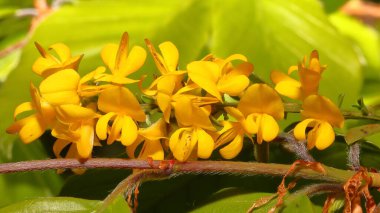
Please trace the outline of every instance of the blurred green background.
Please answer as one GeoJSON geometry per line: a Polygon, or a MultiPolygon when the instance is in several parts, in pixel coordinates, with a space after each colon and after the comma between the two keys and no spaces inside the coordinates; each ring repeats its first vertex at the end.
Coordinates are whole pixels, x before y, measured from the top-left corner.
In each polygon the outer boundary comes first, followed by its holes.
{"type": "MultiPolygon", "coordinates": [[[[23,47],[11,51],[0,58],[0,162],[7,162],[50,158],[51,145],[37,142],[27,145],[22,144],[16,136],[10,136],[5,133],[5,128],[11,124],[13,111],[18,104],[29,100],[29,82],[38,83],[41,79],[31,71],[31,66],[39,55],[32,42],[36,41],[46,48],[53,43],[62,42],[70,47],[74,55],[85,53],[79,71],[82,75],[102,64],[99,53],[102,47],[109,42],[118,43],[123,32],[129,32],[132,45],[136,44],[145,46],[144,39],[148,38],[156,45],[167,40],[171,41],[178,47],[180,54],[180,68],[185,69],[188,62],[202,58],[209,52],[221,58],[236,53],[243,53],[254,65],[256,74],[269,83],[269,74],[271,70],[280,70],[286,72],[289,66],[297,64],[315,48],[319,51],[322,64],[327,64],[328,68],[323,75],[320,88],[322,94],[337,102],[340,95],[344,95],[343,108],[349,109],[361,95],[367,104],[376,106],[380,104],[380,62],[379,17],[368,15],[365,10],[360,11],[368,16],[349,16],[350,10],[342,11],[341,7],[348,2],[343,0],[243,0],[164,0],[74,0],[66,1],[56,8],[41,22],[23,47]]],[[[226,206],[246,210],[254,200],[266,193],[274,192],[279,181],[276,177],[269,180],[254,178],[187,176],[158,184],[148,183],[142,187],[147,191],[141,198],[142,211],[148,211],[155,207],[157,211],[165,211],[183,209],[205,212],[211,210],[225,210],[226,206]],[[246,201],[237,206],[236,199],[246,201]],[[250,191],[241,190],[241,186],[250,189],[250,191]]],[[[46,204],[56,203],[57,208],[86,211],[94,207],[97,202],[85,200],[51,198],[51,200],[38,198],[58,195],[100,200],[123,178],[130,173],[122,171],[98,171],[88,171],[84,176],[66,175],[57,175],[55,171],[36,172],[0,175],[0,208],[12,204],[4,208],[2,212],[11,212],[23,208],[41,208],[46,204]],[[30,202],[16,202],[34,199],[30,202]]],[[[33,0],[0,0],[0,50],[11,47],[27,37],[32,17],[18,15],[33,8],[33,0]]],[[[345,143],[337,143],[322,154],[316,153],[320,161],[342,168],[346,168],[345,157],[346,150],[345,143]]],[[[363,163],[379,168],[379,160],[371,157],[380,153],[377,148],[380,144],[375,138],[372,142],[375,146],[368,144],[363,147],[363,163]]],[[[322,203],[317,200],[312,202],[306,197],[298,197],[295,202],[305,203],[303,211],[320,210],[322,203]]],[[[137,77],[144,73],[155,73],[155,68],[149,55],[145,66],[133,76],[137,77]]],[[[274,153],[273,162],[291,163],[294,157],[277,157],[274,153]]],[[[116,205],[111,212],[126,208],[122,202],[116,205]]],[[[49,0],[49,4],[57,4],[49,0]]],[[[290,211],[294,208],[290,203],[290,211]]]]}

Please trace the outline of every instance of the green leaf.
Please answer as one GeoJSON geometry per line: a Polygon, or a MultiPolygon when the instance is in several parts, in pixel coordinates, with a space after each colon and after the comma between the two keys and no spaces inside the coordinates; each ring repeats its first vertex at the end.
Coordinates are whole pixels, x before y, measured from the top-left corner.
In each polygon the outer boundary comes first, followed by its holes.
{"type": "MultiPolygon", "coordinates": [[[[227,188],[219,191],[213,194],[210,198],[206,200],[204,204],[198,207],[191,212],[197,213],[204,212],[245,212],[251,207],[253,203],[261,198],[274,195],[270,193],[250,192],[245,192],[240,189],[236,188],[227,188]]],[[[275,199],[261,208],[254,211],[256,212],[267,212],[275,203],[275,199]]]]}
{"type": "Polygon", "coordinates": [[[318,0],[295,0],[287,1],[277,0],[255,1],[245,1],[231,0],[218,5],[215,17],[214,33],[212,37],[211,51],[219,56],[225,57],[233,53],[241,53],[246,55],[255,66],[255,73],[268,82],[270,71],[275,69],[285,72],[292,65],[297,65],[306,54],[308,56],[313,49],[319,50],[321,63],[329,65],[323,75],[320,86],[320,93],[327,96],[333,100],[337,100],[340,93],[345,94],[345,105],[350,106],[358,96],[362,81],[360,66],[357,56],[347,39],[337,32],[331,25],[318,0]]]}
{"type": "MultiPolygon", "coordinates": [[[[0,207],[7,205],[14,202],[37,197],[52,196],[56,195],[59,191],[62,185],[62,179],[53,169],[48,171],[42,171],[0,175],[0,194],[7,196],[0,196],[0,207]]],[[[34,143],[26,145],[19,140],[14,141],[9,139],[0,138],[0,163],[20,161],[34,159],[46,159],[47,157],[46,153],[40,142],[38,141],[34,143]]]]}
{"type": "MultiPolygon", "coordinates": [[[[313,205],[308,196],[304,195],[299,195],[294,198],[290,199],[285,199],[284,206],[281,212],[284,213],[311,213],[315,212],[314,209],[313,205]]],[[[292,196],[291,194],[289,197],[292,196]]]]}
{"type": "Polygon", "coordinates": [[[75,198],[65,197],[57,197],[53,198],[41,198],[19,202],[0,209],[0,212],[12,212],[16,213],[31,212],[71,212],[89,212],[94,209],[99,202],[97,201],[87,200],[75,198]]]}
{"type": "Polygon", "coordinates": [[[6,56],[2,58],[0,58],[0,82],[4,82],[4,81],[8,75],[18,64],[21,53],[21,50],[16,50],[6,56]]]}
{"type": "Polygon", "coordinates": [[[380,124],[368,124],[361,126],[352,128],[348,130],[345,136],[345,139],[347,143],[349,145],[359,140],[369,136],[380,132],[380,124]]]}

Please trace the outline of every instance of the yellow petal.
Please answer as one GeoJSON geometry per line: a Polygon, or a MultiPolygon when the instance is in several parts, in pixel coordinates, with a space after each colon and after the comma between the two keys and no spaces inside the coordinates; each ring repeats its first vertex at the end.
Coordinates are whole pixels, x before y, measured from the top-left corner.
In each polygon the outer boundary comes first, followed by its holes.
{"type": "Polygon", "coordinates": [[[259,125],[258,135],[258,142],[261,143],[260,139],[259,138],[262,138],[263,141],[269,142],[276,138],[279,132],[279,127],[276,121],[272,116],[265,114],[264,113],[261,117],[259,125]]]}
{"type": "Polygon", "coordinates": [[[21,140],[25,143],[29,143],[37,139],[43,134],[46,129],[47,128],[45,123],[41,117],[37,115],[32,115],[28,117],[20,120],[14,123],[9,127],[6,129],[7,133],[13,134],[18,132],[21,140]]]}
{"type": "Polygon", "coordinates": [[[52,45],[51,45],[49,49],[53,49],[57,54],[61,60],[61,62],[63,62],[69,60],[71,57],[71,53],[69,47],[62,43],[57,43],[52,45]]]}
{"type": "Polygon", "coordinates": [[[110,112],[100,117],[96,125],[96,130],[97,136],[98,136],[100,140],[105,140],[107,138],[108,126],[109,121],[117,114],[113,112],[110,112]]]}
{"type": "Polygon", "coordinates": [[[298,81],[297,83],[290,81],[281,81],[283,82],[279,82],[275,87],[275,90],[282,95],[286,96],[290,98],[298,100],[302,100],[304,96],[303,97],[303,92],[299,83],[298,81]]]}
{"type": "Polygon", "coordinates": [[[166,129],[167,127],[165,122],[162,118],[160,119],[147,128],[141,129],[139,129],[139,134],[145,138],[149,139],[150,140],[158,140],[162,138],[166,137],[166,129]]]}
{"type": "Polygon", "coordinates": [[[299,69],[298,65],[292,65],[294,66],[290,66],[288,69],[288,74],[290,74],[295,71],[298,71],[299,69]]]}
{"type": "Polygon", "coordinates": [[[284,107],[281,99],[274,89],[265,84],[254,84],[248,88],[240,100],[238,105],[238,109],[246,116],[254,113],[267,114],[273,116],[277,120],[281,120],[284,116],[284,107]]]}
{"type": "Polygon", "coordinates": [[[226,65],[230,63],[232,61],[236,60],[240,60],[246,62],[247,60],[247,59],[244,55],[240,54],[234,54],[230,56],[224,60],[223,59],[223,64],[221,66],[222,69],[226,68],[226,65]]]}
{"type": "Polygon", "coordinates": [[[220,76],[221,75],[219,66],[216,63],[208,61],[194,61],[196,62],[192,62],[187,66],[189,78],[203,89],[213,96],[217,98],[222,102],[222,98],[219,92],[216,84],[220,76]]]}
{"type": "Polygon", "coordinates": [[[81,126],[81,135],[80,140],[77,144],[77,146],[78,154],[79,154],[81,158],[88,158],[91,156],[92,148],[93,150],[94,138],[95,134],[93,124],[92,126],[92,121],[81,126]]]}
{"type": "Polygon", "coordinates": [[[99,76],[106,71],[106,68],[104,66],[100,66],[98,67],[93,71],[87,74],[81,78],[79,84],[83,84],[88,82],[89,81],[94,80],[99,76]]]}
{"type": "Polygon", "coordinates": [[[147,39],[145,39],[145,42],[153,58],[156,65],[156,66],[162,75],[167,74],[169,72],[164,64],[165,64],[163,57],[159,54],[157,52],[151,42],[147,39]]]}
{"type": "Polygon", "coordinates": [[[244,91],[249,84],[250,81],[249,80],[245,75],[237,75],[235,76],[231,75],[227,75],[222,78],[219,81],[217,85],[218,90],[221,92],[226,93],[229,95],[233,96],[237,96],[244,91]]]}
{"type": "Polygon", "coordinates": [[[196,132],[191,128],[180,128],[173,133],[169,140],[169,145],[171,152],[172,150],[173,155],[177,160],[182,162],[187,160],[188,156],[189,157],[193,150],[196,144],[197,140],[196,132]]]}
{"type": "MultiPolygon", "coordinates": [[[[130,145],[126,147],[126,151],[129,157],[133,159],[136,158],[136,150],[139,146],[140,144],[144,142],[144,138],[140,136],[138,136],[138,137],[133,144],[130,145]]],[[[143,150],[140,150],[140,154],[141,152],[143,150]]]]}
{"type": "Polygon", "coordinates": [[[66,105],[61,105],[56,108],[58,116],[60,116],[60,118],[61,120],[69,123],[97,117],[97,114],[92,110],[88,108],[82,107],[78,105],[68,104],[64,104],[66,105]]]}
{"type": "Polygon", "coordinates": [[[222,157],[226,159],[230,159],[234,158],[239,154],[242,149],[243,145],[243,139],[242,135],[237,135],[228,145],[221,149],[219,151],[222,157]]]}
{"type": "Polygon", "coordinates": [[[123,130],[124,121],[124,117],[126,116],[117,116],[113,122],[113,123],[110,130],[109,135],[107,139],[107,144],[111,144],[116,140],[120,139],[122,128],[123,130]]]}
{"type": "Polygon", "coordinates": [[[161,144],[159,140],[146,140],[140,153],[139,156],[140,159],[146,159],[149,157],[153,159],[154,160],[163,160],[164,158],[164,152],[161,144]]]}
{"type": "Polygon", "coordinates": [[[124,114],[129,116],[133,118],[138,121],[145,121],[145,115],[139,103],[133,93],[129,89],[122,87],[116,86],[107,89],[100,93],[98,100],[98,107],[101,111],[106,113],[111,112],[115,112],[119,114],[124,114]]]}
{"type": "Polygon", "coordinates": [[[176,70],[178,65],[178,61],[179,55],[178,51],[175,45],[171,42],[164,42],[159,45],[159,48],[161,52],[166,65],[168,71],[171,72],[176,70]]]}
{"type": "Polygon", "coordinates": [[[123,77],[127,76],[141,68],[145,61],[146,57],[146,50],[139,46],[134,46],[130,52],[125,62],[121,64],[120,65],[118,73],[114,73],[117,74],[119,76],[123,76],[123,77]]]}
{"type": "Polygon", "coordinates": [[[199,158],[206,159],[210,157],[214,148],[214,141],[212,137],[202,129],[201,128],[197,128],[196,131],[198,142],[198,148],[197,153],[199,158]]]}
{"type": "Polygon", "coordinates": [[[128,116],[124,116],[123,127],[122,127],[120,140],[121,142],[124,146],[128,146],[132,144],[137,138],[138,134],[138,129],[135,122],[128,116]]]}
{"type": "Polygon", "coordinates": [[[118,48],[118,45],[116,44],[108,44],[102,49],[101,53],[101,57],[105,65],[113,72],[115,67],[116,56],[118,48]]]}
{"type": "Polygon", "coordinates": [[[163,113],[163,116],[166,122],[169,123],[171,111],[171,97],[169,95],[161,93],[158,93],[156,99],[157,97],[157,103],[160,109],[163,113]]]}
{"type": "Polygon", "coordinates": [[[311,127],[315,126],[316,122],[316,120],[314,119],[306,119],[298,123],[294,129],[294,135],[297,140],[301,141],[306,139],[306,129],[307,127],[311,127]]]}
{"type": "Polygon", "coordinates": [[[317,149],[321,150],[325,149],[331,145],[334,142],[335,138],[335,133],[331,125],[327,122],[321,122],[318,126],[314,127],[317,128],[316,133],[315,145],[317,149]]]}
{"type": "Polygon", "coordinates": [[[33,106],[31,102],[25,102],[17,106],[14,112],[13,118],[16,119],[16,116],[24,112],[28,111],[33,110],[33,106]]]}
{"type": "Polygon", "coordinates": [[[61,156],[60,154],[65,147],[72,143],[72,142],[65,140],[61,139],[57,139],[54,144],[53,146],[53,150],[55,157],[60,158],[61,156]]]}
{"type": "Polygon", "coordinates": [[[39,89],[40,89],[42,97],[52,105],[71,104],[79,104],[80,100],[77,93],[78,85],[80,78],[79,74],[74,70],[70,69],[66,69],[55,73],[51,75],[41,82],[39,89]]]}
{"type": "Polygon", "coordinates": [[[246,119],[240,121],[241,124],[246,133],[251,134],[256,134],[258,131],[259,127],[257,123],[255,121],[255,116],[258,116],[254,114],[249,114],[246,119]]]}
{"type": "Polygon", "coordinates": [[[313,118],[326,121],[330,123],[333,126],[342,128],[344,124],[344,118],[341,113],[339,109],[332,101],[325,97],[317,95],[311,95],[305,99],[303,104],[302,107],[304,109],[301,113],[304,118],[313,118]]]}
{"type": "Polygon", "coordinates": [[[273,83],[277,84],[284,81],[289,81],[294,83],[295,84],[299,83],[298,84],[298,86],[301,86],[300,82],[299,82],[285,74],[281,72],[275,70],[271,72],[270,77],[273,83]]]}
{"type": "Polygon", "coordinates": [[[50,67],[56,64],[57,62],[49,58],[46,58],[40,57],[33,63],[32,68],[33,72],[34,72],[39,75],[42,76],[44,75],[44,71],[50,67]]]}

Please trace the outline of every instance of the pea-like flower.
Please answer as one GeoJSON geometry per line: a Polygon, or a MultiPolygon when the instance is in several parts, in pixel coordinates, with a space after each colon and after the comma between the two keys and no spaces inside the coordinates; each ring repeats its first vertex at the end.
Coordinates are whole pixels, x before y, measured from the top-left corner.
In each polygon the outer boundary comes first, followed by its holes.
{"type": "Polygon", "coordinates": [[[164,152],[163,148],[161,144],[161,140],[167,138],[166,122],[161,118],[150,126],[146,128],[140,128],[138,131],[138,136],[136,141],[132,145],[127,147],[127,152],[130,158],[137,158],[135,153],[138,146],[143,143],[142,147],[140,151],[137,155],[139,159],[146,159],[151,158],[154,160],[164,160],[164,152]]]}
{"type": "Polygon", "coordinates": [[[99,139],[103,140],[107,139],[107,144],[111,144],[116,140],[121,141],[122,145],[128,146],[134,143],[137,138],[138,134],[138,127],[135,121],[145,121],[145,115],[139,103],[134,95],[131,91],[124,87],[115,86],[107,89],[100,93],[98,100],[98,106],[99,110],[107,114],[101,116],[98,121],[96,127],[96,132],[99,138],[99,139]],[[112,126],[108,126],[110,121],[112,121],[112,126]]]}
{"type": "Polygon", "coordinates": [[[70,143],[76,144],[76,150],[72,150],[69,156],[77,153],[79,158],[86,159],[91,157],[92,150],[94,145],[99,143],[95,133],[95,129],[96,119],[100,116],[94,111],[97,105],[93,104],[87,107],[83,107],[78,105],[71,104],[67,104],[56,107],[57,116],[58,122],[52,130],[52,135],[61,140],[57,140],[58,144],[55,146],[54,150],[56,155],[66,146],[70,143]]]}
{"type": "Polygon", "coordinates": [[[129,37],[127,33],[124,33],[122,37],[119,45],[115,44],[109,44],[104,47],[101,52],[101,57],[106,66],[110,69],[112,74],[104,74],[98,77],[97,82],[109,82],[120,85],[135,83],[139,80],[134,80],[126,77],[135,72],[142,67],[145,61],[146,57],[146,52],[143,48],[139,46],[133,46],[129,53],[128,47],[129,41],[129,37]]]}
{"type": "Polygon", "coordinates": [[[243,144],[244,136],[246,136],[252,140],[252,134],[256,134],[258,130],[258,127],[253,118],[253,114],[250,114],[246,119],[244,116],[237,108],[231,107],[226,107],[224,108],[228,115],[234,117],[237,121],[222,121],[223,128],[218,132],[219,136],[215,144],[215,148],[217,148],[229,143],[229,144],[220,149],[219,152],[223,158],[227,159],[231,159],[237,156],[243,148],[243,144]]]}
{"type": "Polygon", "coordinates": [[[304,119],[303,121],[297,124],[294,130],[294,135],[297,140],[307,140],[307,146],[309,150],[315,147],[320,150],[322,150],[330,146],[334,142],[335,138],[335,133],[333,127],[337,127],[342,128],[344,124],[344,118],[341,113],[339,109],[335,106],[333,102],[327,98],[319,95],[311,95],[305,99],[302,106],[303,110],[302,109],[301,114],[304,119]],[[306,137],[306,130],[309,127],[313,128],[307,133],[306,137]]]}
{"type": "Polygon", "coordinates": [[[281,72],[277,71],[271,71],[271,77],[272,81],[276,84],[275,89],[281,94],[290,98],[299,100],[303,100],[310,95],[318,94],[318,89],[321,76],[323,72],[326,68],[326,66],[320,64],[318,52],[315,50],[311,53],[308,66],[306,66],[306,57],[304,57],[303,62],[296,66],[291,66],[288,71],[289,76],[293,71],[298,71],[299,81],[296,80],[281,72]]]}
{"type": "Polygon", "coordinates": [[[32,67],[32,70],[37,74],[43,77],[46,77],[58,71],[66,69],[72,69],[77,70],[80,62],[84,54],[78,56],[72,57],[70,49],[66,45],[62,43],[58,43],[51,45],[49,49],[54,51],[58,57],[55,56],[46,51],[42,46],[37,43],[35,43],[38,50],[41,55],[35,62],[32,67]]]}
{"type": "Polygon", "coordinates": [[[274,89],[265,84],[254,84],[247,89],[244,94],[241,98],[237,107],[243,114],[247,119],[252,119],[257,126],[257,141],[260,145],[263,140],[269,142],[276,138],[279,132],[279,127],[276,121],[284,118],[284,107],[282,101],[280,97],[274,89]]]}
{"type": "Polygon", "coordinates": [[[45,100],[41,97],[37,89],[33,84],[30,84],[30,90],[32,101],[23,103],[18,106],[17,107],[14,112],[14,118],[16,121],[10,126],[6,130],[7,133],[12,134],[19,133],[20,139],[25,143],[29,143],[35,140],[41,136],[45,131],[48,128],[54,124],[56,115],[54,108],[45,100]],[[16,116],[24,112],[30,111],[35,109],[35,113],[19,120],[16,120],[16,116]]]}
{"type": "Polygon", "coordinates": [[[239,54],[231,55],[231,56],[224,60],[220,59],[213,61],[199,61],[191,62],[187,67],[189,78],[200,87],[206,91],[211,95],[215,97],[222,102],[222,94],[225,93],[232,96],[237,96],[243,92],[248,86],[250,82],[248,76],[253,72],[253,66],[247,62],[247,58],[244,56],[239,54]],[[231,61],[235,60],[239,60],[244,62],[237,66],[236,67],[232,66],[231,61]]]}
{"type": "Polygon", "coordinates": [[[173,132],[169,140],[169,146],[175,158],[180,161],[186,161],[192,153],[197,145],[197,153],[196,155],[200,158],[206,159],[210,157],[214,148],[214,138],[206,131],[216,131],[209,118],[210,111],[206,108],[197,106],[193,103],[190,97],[186,95],[182,95],[177,97],[175,103],[173,103],[175,110],[175,116],[180,127],[180,128],[173,132]]]}
{"type": "Polygon", "coordinates": [[[155,96],[157,104],[160,109],[163,113],[164,118],[167,123],[169,123],[170,116],[172,108],[171,105],[171,99],[172,95],[178,91],[182,86],[181,82],[186,71],[177,71],[178,64],[178,60],[179,56],[178,50],[174,44],[170,42],[164,42],[159,45],[159,48],[162,54],[159,54],[149,40],[145,40],[148,47],[152,55],[157,68],[162,75],[155,79],[152,83],[148,89],[142,89],[143,93],[150,96],[155,96]]]}

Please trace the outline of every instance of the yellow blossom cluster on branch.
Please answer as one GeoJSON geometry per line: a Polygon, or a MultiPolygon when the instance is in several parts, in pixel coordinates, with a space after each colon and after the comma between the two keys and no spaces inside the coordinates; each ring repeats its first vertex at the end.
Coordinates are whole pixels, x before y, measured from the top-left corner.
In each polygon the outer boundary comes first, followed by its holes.
{"type": "MultiPolygon", "coordinates": [[[[126,147],[126,152],[130,158],[151,158],[157,160],[174,158],[179,161],[201,158],[206,159],[210,157],[214,150],[219,150],[220,155],[227,160],[237,156],[242,149],[244,138],[248,138],[254,143],[271,142],[278,136],[280,129],[277,121],[284,119],[284,105],[280,94],[303,102],[301,114],[303,119],[294,129],[295,139],[308,141],[308,148],[326,149],[335,139],[334,127],[343,127],[344,119],[340,111],[328,98],[318,95],[318,87],[321,76],[326,67],[320,65],[318,51],[312,51],[308,66],[305,59],[297,66],[290,66],[288,73],[298,71],[299,77],[298,81],[281,72],[273,71],[271,77],[275,85],[274,89],[267,84],[250,82],[249,77],[253,72],[253,66],[244,55],[234,54],[226,58],[219,58],[209,55],[200,60],[191,62],[184,68],[178,68],[179,53],[175,45],[170,42],[160,43],[158,52],[150,41],[146,39],[147,49],[154,61],[159,74],[148,87],[142,86],[146,76],[134,80],[129,75],[141,69],[146,60],[147,54],[143,47],[137,46],[130,48],[128,34],[124,33],[119,44],[108,44],[101,50],[101,57],[105,66],[98,67],[93,71],[82,77],[77,72],[82,56],[72,56],[69,47],[60,43],[52,45],[48,51],[36,43],[37,48],[41,55],[32,66],[33,71],[44,79],[37,88],[32,82],[30,88],[32,100],[21,104],[15,109],[14,116],[15,121],[6,131],[12,134],[18,133],[23,142],[29,143],[37,139],[48,129],[56,139],[53,148],[55,155],[59,157],[86,159],[90,158],[94,146],[108,145],[117,141],[126,147]],[[140,91],[141,98],[130,90],[131,84],[138,84],[140,91]],[[158,118],[151,122],[151,113],[156,110],[158,118]],[[22,116],[26,111],[34,111],[22,116]],[[144,102],[143,98],[151,101],[144,102]]],[[[147,74],[153,75],[156,70],[147,70],[147,74]]]]}

